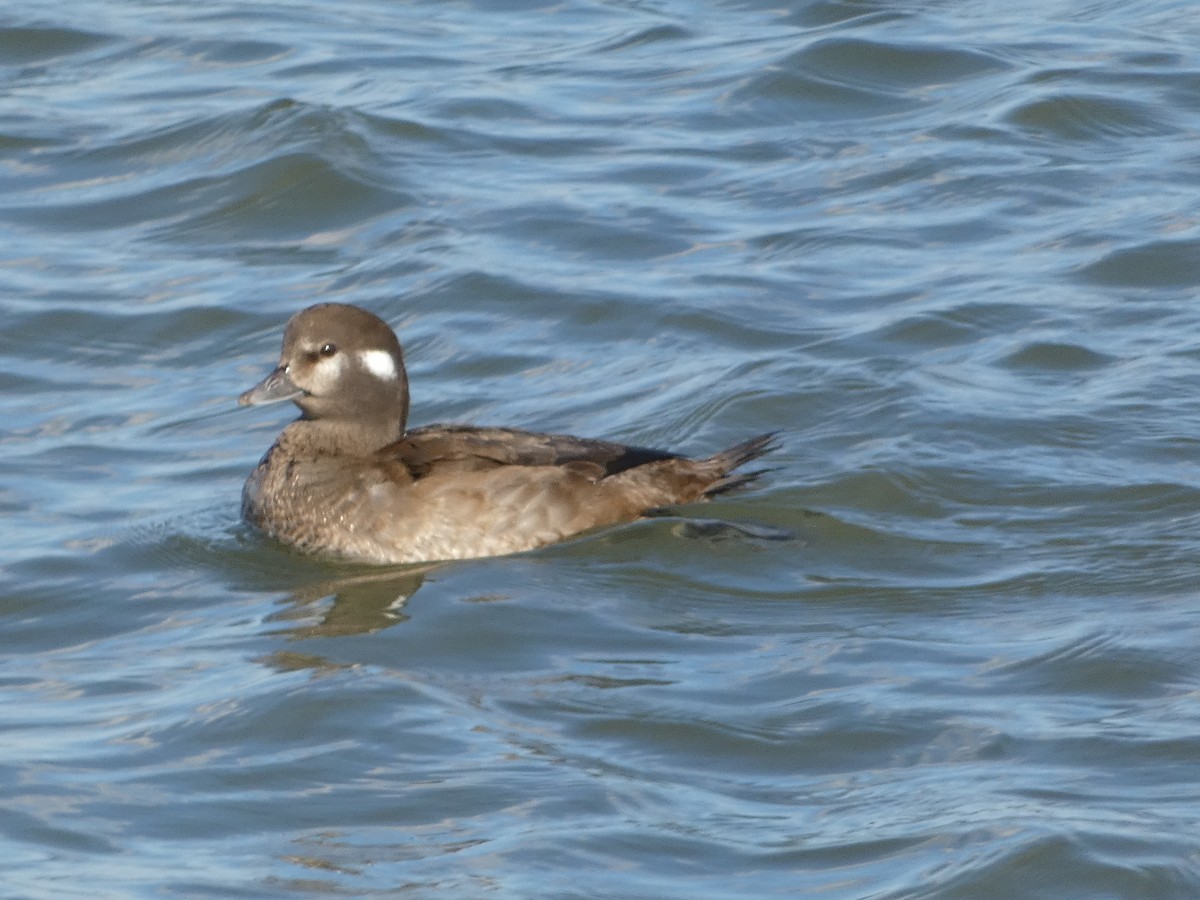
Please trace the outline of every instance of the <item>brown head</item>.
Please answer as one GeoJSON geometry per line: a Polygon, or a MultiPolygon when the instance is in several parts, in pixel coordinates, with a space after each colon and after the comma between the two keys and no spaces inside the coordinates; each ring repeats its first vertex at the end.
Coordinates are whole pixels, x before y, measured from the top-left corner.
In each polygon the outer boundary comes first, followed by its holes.
{"type": "Polygon", "coordinates": [[[334,423],[349,428],[361,428],[399,436],[405,428],[409,402],[408,386],[401,347],[391,327],[376,315],[353,305],[326,303],[306,308],[292,317],[285,329],[279,365],[263,382],[238,397],[241,406],[292,400],[302,410],[304,419],[334,423]]]}

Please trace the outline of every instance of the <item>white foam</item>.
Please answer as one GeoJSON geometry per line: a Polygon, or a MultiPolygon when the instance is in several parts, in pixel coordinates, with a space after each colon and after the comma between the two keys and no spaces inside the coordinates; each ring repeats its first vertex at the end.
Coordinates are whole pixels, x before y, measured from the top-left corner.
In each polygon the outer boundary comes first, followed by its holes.
{"type": "Polygon", "coordinates": [[[392,381],[397,378],[397,370],[393,359],[390,353],[380,350],[366,350],[359,353],[359,357],[364,367],[379,379],[383,380],[392,381]]]}

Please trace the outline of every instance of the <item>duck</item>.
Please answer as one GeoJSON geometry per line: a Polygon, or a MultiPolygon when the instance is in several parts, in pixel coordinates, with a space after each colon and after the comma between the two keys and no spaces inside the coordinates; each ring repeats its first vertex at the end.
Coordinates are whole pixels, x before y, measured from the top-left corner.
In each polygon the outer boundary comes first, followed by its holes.
{"type": "Polygon", "coordinates": [[[292,401],[301,416],[286,426],[246,480],[242,495],[243,518],[272,539],[302,552],[374,564],[406,564],[509,555],[549,545],[595,529],[640,519],[671,506],[703,501],[754,482],[764,471],[735,471],[775,448],[775,432],[758,435],[706,458],[687,458],[675,453],[602,440],[500,427],[435,424],[408,429],[409,387],[401,344],[392,327],[374,313],[355,305],[327,302],[302,309],[286,323],[278,365],[259,384],[239,396],[239,405],[250,406],[292,401]]]}

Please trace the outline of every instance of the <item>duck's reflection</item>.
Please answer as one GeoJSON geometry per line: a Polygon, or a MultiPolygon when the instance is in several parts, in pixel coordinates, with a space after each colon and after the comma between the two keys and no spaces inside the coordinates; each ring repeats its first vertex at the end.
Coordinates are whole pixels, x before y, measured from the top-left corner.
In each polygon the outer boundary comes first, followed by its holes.
{"type": "Polygon", "coordinates": [[[422,585],[426,574],[437,566],[433,564],[392,569],[376,572],[357,572],[312,582],[293,589],[288,604],[271,617],[271,621],[282,623],[301,621],[305,623],[286,626],[287,634],[294,640],[373,633],[408,620],[402,608],[422,585]]]}

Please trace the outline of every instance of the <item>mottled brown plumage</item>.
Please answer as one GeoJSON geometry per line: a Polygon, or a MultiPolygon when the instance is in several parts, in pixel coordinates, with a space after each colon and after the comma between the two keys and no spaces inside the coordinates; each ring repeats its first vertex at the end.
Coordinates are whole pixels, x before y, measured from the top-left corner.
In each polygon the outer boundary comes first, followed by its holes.
{"type": "Polygon", "coordinates": [[[596,527],[632,520],[661,507],[703,499],[752,481],[758,473],[732,474],[735,469],[772,449],[772,435],[759,436],[706,459],[692,460],[667,452],[569,436],[496,428],[436,424],[407,431],[408,387],[401,348],[390,326],[358,307],[331,303],[310,307],[293,316],[286,327],[279,366],[260,385],[240,396],[242,405],[294,400],[303,416],[287,426],[245,483],[243,515],[272,537],[303,550],[380,563],[399,563],[499,555],[532,549],[596,527]]]}

